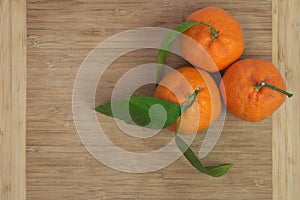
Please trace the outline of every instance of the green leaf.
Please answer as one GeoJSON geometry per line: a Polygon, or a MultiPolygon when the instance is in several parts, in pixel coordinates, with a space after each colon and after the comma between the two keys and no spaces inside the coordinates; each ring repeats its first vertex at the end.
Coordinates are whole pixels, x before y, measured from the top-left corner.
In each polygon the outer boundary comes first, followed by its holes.
{"type": "Polygon", "coordinates": [[[225,164],[217,166],[207,166],[206,169],[208,170],[208,174],[214,177],[218,177],[222,176],[227,173],[227,171],[234,165],[230,163],[227,164],[225,164]]]}
{"type": "Polygon", "coordinates": [[[109,102],[102,105],[99,105],[96,109],[96,111],[108,116],[117,118],[123,120],[128,124],[137,125],[153,129],[161,129],[170,126],[180,115],[181,110],[180,105],[175,103],[151,97],[133,97],[129,99],[125,99],[113,102],[109,102]]]}
{"type": "Polygon", "coordinates": [[[217,166],[209,166],[205,167],[198,158],[195,154],[179,135],[176,132],[175,139],[177,146],[184,155],[189,162],[198,170],[201,172],[213,177],[218,177],[222,176],[227,173],[227,171],[234,165],[232,164],[225,164],[217,166]]]}
{"type": "Polygon", "coordinates": [[[231,164],[226,164],[218,166],[211,166],[205,167],[190,148],[178,134],[178,131],[181,121],[182,114],[189,108],[191,107],[195,100],[200,90],[200,87],[194,91],[194,93],[188,96],[185,102],[181,105],[170,102],[156,98],[150,97],[133,97],[129,99],[125,99],[113,102],[109,102],[98,106],[95,110],[108,116],[117,118],[125,121],[126,123],[145,127],[155,129],[159,129],[164,128],[170,126],[179,116],[179,121],[177,125],[175,140],[177,146],[191,164],[197,169],[201,172],[214,177],[219,177],[225,174],[233,165],[231,164]],[[112,106],[113,108],[115,112],[112,111],[112,106]]]}
{"type": "Polygon", "coordinates": [[[188,145],[185,142],[178,134],[178,132],[180,125],[182,117],[182,115],[187,109],[191,107],[195,100],[200,90],[199,87],[193,94],[187,97],[187,98],[183,104],[187,104],[187,106],[182,106],[182,111],[176,128],[175,141],[177,146],[191,164],[193,166],[199,171],[210,176],[214,177],[218,177],[222,176],[227,173],[227,171],[234,165],[232,164],[225,164],[217,166],[209,166],[205,167],[198,158],[188,145]]]}
{"type": "Polygon", "coordinates": [[[186,143],[181,138],[177,133],[175,136],[176,146],[177,144],[177,146],[187,159],[193,166],[201,172],[207,174],[208,172],[208,171],[203,165],[186,143]]]}
{"type": "Polygon", "coordinates": [[[162,63],[163,65],[169,53],[169,50],[173,42],[179,35],[180,34],[184,32],[193,26],[197,24],[200,24],[200,22],[194,21],[187,21],[176,26],[173,31],[171,31],[165,36],[161,45],[160,48],[158,55],[157,62],[158,63],[156,71],[157,82],[159,82],[161,79],[162,63]]]}

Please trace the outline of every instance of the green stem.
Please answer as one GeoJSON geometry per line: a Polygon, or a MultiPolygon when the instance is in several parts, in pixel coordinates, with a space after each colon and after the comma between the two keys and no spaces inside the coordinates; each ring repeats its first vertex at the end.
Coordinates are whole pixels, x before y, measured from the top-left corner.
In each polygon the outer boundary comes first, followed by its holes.
{"type": "Polygon", "coordinates": [[[270,85],[265,82],[261,82],[260,84],[254,86],[255,91],[258,92],[260,91],[262,87],[267,87],[274,90],[282,93],[283,94],[287,95],[289,98],[293,96],[293,94],[287,92],[281,89],[274,86],[270,85]]]}
{"type": "Polygon", "coordinates": [[[192,95],[189,95],[186,100],[185,100],[181,106],[182,106],[181,114],[182,113],[183,113],[189,108],[190,108],[195,101],[198,94],[201,90],[201,88],[197,88],[192,95]]]}
{"type": "Polygon", "coordinates": [[[211,33],[211,39],[214,40],[218,37],[219,33],[218,32],[215,28],[210,25],[203,22],[198,22],[198,23],[206,26],[210,29],[211,33]]]}

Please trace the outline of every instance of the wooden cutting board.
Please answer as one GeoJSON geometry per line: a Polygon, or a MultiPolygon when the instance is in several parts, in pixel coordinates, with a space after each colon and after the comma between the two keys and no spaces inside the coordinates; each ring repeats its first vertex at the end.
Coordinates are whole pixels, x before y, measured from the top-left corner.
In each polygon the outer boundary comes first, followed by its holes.
{"type": "MultiPolygon", "coordinates": [[[[225,199],[299,199],[300,178],[299,121],[299,85],[300,71],[298,67],[299,61],[299,27],[300,19],[297,14],[300,7],[298,0],[281,1],[273,0],[260,1],[256,0],[250,2],[245,0],[231,1],[212,0],[208,1],[194,0],[190,1],[152,0],[147,2],[138,0],[123,1],[119,0],[27,0],[27,108],[25,113],[25,37],[25,5],[23,0],[1,0],[0,5],[0,43],[1,51],[0,88],[1,92],[0,103],[0,176],[0,199],[50,199],[225,199]],[[295,97],[288,100],[273,116],[259,123],[242,122],[228,112],[221,137],[214,149],[203,161],[207,165],[226,163],[235,163],[228,174],[220,178],[213,178],[199,173],[182,157],[167,167],[151,173],[135,174],[120,172],[104,165],[87,152],[77,134],[72,115],[72,95],[75,78],[79,68],[84,59],[94,47],[110,36],[130,29],[142,27],[156,27],[171,28],[180,23],[192,12],[207,6],[219,6],[231,13],[240,23],[245,35],[245,51],[242,58],[254,57],[273,61],[285,78],[289,91],[296,93],[295,97]],[[25,171],[25,116],[27,121],[26,132],[26,174],[25,171]]],[[[124,73],[138,65],[156,61],[157,49],[141,49],[124,55],[111,64],[99,83],[95,97],[98,104],[108,100],[116,82],[124,73]]],[[[98,115],[99,122],[103,125],[110,140],[119,147],[134,152],[146,152],[153,151],[165,145],[171,139],[171,134],[167,132],[148,139],[139,139],[127,136],[118,129],[110,118],[98,115]]],[[[166,63],[174,68],[187,64],[184,60],[172,54],[166,63]]],[[[139,89],[135,94],[144,95],[152,95],[154,86],[148,85],[139,89]]],[[[199,134],[191,146],[195,151],[199,150],[205,134],[199,134]]]]}

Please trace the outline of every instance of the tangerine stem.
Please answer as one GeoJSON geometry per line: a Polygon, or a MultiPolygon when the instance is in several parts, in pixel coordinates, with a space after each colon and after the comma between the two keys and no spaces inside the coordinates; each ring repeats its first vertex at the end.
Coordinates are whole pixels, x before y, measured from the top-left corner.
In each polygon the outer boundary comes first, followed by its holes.
{"type": "Polygon", "coordinates": [[[214,40],[218,37],[219,33],[218,32],[215,28],[210,25],[203,22],[198,22],[198,23],[206,26],[210,29],[211,33],[211,37],[213,41],[214,40]]]}
{"type": "Polygon", "coordinates": [[[179,120],[176,127],[176,134],[178,133],[180,124],[181,123],[182,115],[185,111],[191,107],[195,101],[197,96],[201,89],[202,88],[198,88],[192,93],[194,94],[189,95],[183,103],[182,102],[181,109],[181,113],[179,117],[179,120]]]}
{"type": "Polygon", "coordinates": [[[267,87],[274,90],[281,92],[283,94],[287,95],[289,98],[293,96],[293,94],[287,92],[281,89],[274,86],[270,85],[265,82],[261,82],[259,85],[255,85],[254,88],[256,92],[259,92],[260,90],[263,86],[266,87],[267,87]]]}
{"type": "Polygon", "coordinates": [[[182,111],[181,111],[182,113],[186,111],[186,110],[192,106],[195,101],[198,94],[201,90],[201,88],[197,88],[193,93],[194,94],[189,95],[185,101],[183,102],[182,107],[182,111]]]}

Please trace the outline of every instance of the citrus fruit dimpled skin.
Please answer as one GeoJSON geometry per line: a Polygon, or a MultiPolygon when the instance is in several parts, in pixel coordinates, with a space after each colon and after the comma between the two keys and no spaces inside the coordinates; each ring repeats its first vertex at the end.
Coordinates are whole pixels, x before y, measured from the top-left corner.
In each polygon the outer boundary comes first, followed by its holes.
{"type": "MultiPolygon", "coordinates": [[[[211,76],[206,72],[202,70],[196,69],[192,67],[184,67],[175,70],[167,74],[161,81],[156,89],[154,96],[158,98],[180,104],[184,103],[189,95],[193,94],[194,91],[198,88],[200,88],[200,91],[197,96],[196,100],[189,109],[188,109],[183,113],[181,123],[179,129],[179,133],[186,134],[193,134],[201,131],[209,127],[210,124],[220,115],[221,109],[221,100],[219,91],[217,86],[215,82],[211,76]]],[[[175,132],[177,124],[179,119],[176,120],[168,129],[175,132]]]]}
{"type": "Polygon", "coordinates": [[[263,120],[272,114],[284,101],[286,97],[284,94],[266,87],[261,87],[260,91],[257,92],[253,87],[263,82],[275,86],[286,91],[286,87],[282,76],[272,63],[264,60],[256,59],[246,59],[237,62],[230,66],[222,78],[223,84],[221,81],[220,88],[221,94],[228,109],[232,114],[241,119],[254,122],[263,120]]]}
{"type": "Polygon", "coordinates": [[[244,38],[242,30],[238,22],[234,18],[234,17],[227,12],[221,8],[215,7],[206,7],[195,12],[190,15],[185,21],[196,21],[203,22],[215,28],[218,33],[218,37],[216,39],[212,39],[211,34],[211,30],[206,26],[201,24],[195,25],[183,33],[196,41],[201,45],[203,49],[207,51],[207,52],[215,63],[214,68],[210,65],[203,65],[203,60],[202,56],[198,52],[197,48],[192,44],[191,40],[185,39],[181,36],[181,47],[183,54],[188,61],[194,65],[207,71],[213,72],[223,70],[235,61],[242,55],[244,48],[244,38]]]}

